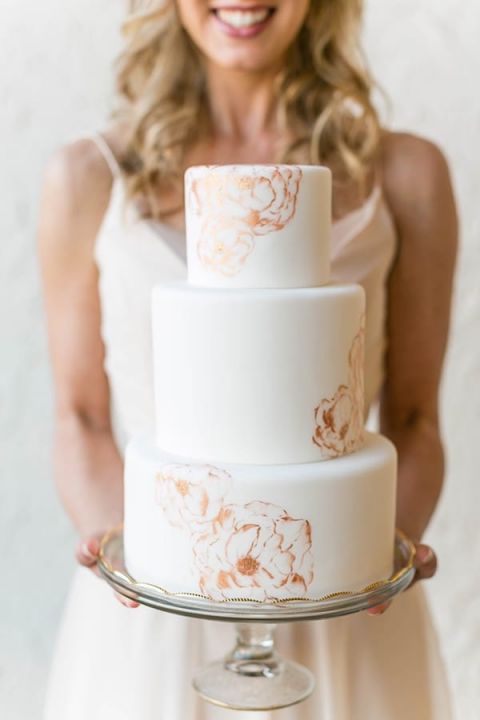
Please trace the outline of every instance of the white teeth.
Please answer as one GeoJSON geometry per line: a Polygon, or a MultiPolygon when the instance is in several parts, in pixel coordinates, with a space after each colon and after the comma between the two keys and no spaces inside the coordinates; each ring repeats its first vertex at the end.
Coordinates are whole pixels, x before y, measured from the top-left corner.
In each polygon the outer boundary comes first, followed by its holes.
{"type": "Polygon", "coordinates": [[[251,11],[247,10],[238,10],[218,9],[216,12],[217,16],[224,22],[236,28],[242,28],[252,26],[266,20],[269,14],[269,8],[251,11]]]}

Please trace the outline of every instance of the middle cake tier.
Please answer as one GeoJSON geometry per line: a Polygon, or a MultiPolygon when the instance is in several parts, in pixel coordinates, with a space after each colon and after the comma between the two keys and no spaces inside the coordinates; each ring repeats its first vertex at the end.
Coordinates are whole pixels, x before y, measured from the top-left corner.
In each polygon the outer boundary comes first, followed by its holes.
{"type": "Polygon", "coordinates": [[[363,443],[364,310],[365,302],[363,289],[357,285],[328,285],[317,288],[271,289],[200,289],[183,283],[155,287],[153,295],[153,341],[157,444],[165,452],[193,458],[213,457],[219,462],[250,464],[284,464],[310,462],[338,457],[357,450],[363,443]]]}

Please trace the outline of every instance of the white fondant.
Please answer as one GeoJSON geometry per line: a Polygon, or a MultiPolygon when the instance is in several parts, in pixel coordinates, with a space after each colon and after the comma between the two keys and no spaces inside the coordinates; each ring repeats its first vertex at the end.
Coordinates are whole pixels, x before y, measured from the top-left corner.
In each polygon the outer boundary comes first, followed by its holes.
{"type": "Polygon", "coordinates": [[[155,288],[153,299],[153,340],[157,447],[135,441],[127,447],[125,466],[125,554],[128,570],[139,581],[157,584],[171,592],[199,593],[218,599],[251,598],[262,602],[295,597],[317,598],[333,592],[359,590],[392,574],[397,454],[385,437],[363,433],[363,399],[364,291],[357,285],[329,285],[331,174],[327,168],[308,166],[253,166],[193,167],[186,172],[186,212],[189,282],[155,288]]]}
{"type": "Polygon", "coordinates": [[[188,168],[185,177],[186,217],[188,268],[188,279],[191,284],[201,286],[239,288],[314,287],[329,282],[330,262],[331,209],[331,172],[327,167],[306,165],[227,165],[223,166],[200,166],[188,168]]]}
{"type": "MultiPolygon", "coordinates": [[[[316,427],[315,409],[322,400],[334,397],[339,387],[347,385],[350,377],[349,354],[364,312],[364,292],[358,285],[331,285],[320,288],[260,290],[227,290],[195,288],[179,284],[154,289],[153,308],[154,377],[158,446],[167,452],[193,458],[211,457],[217,462],[258,464],[301,463],[325,459],[329,455],[311,439],[316,427]]],[[[363,431],[361,424],[357,429],[357,442],[349,444],[349,452],[361,445],[363,431]]]]}
{"type": "MultiPolygon", "coordinates": [[[[204,538],[213,529],[212,520],[225,507],[234,507],[245,514],[244,506],[250,503],[262,503],[281,508],[292,518],[298,546],[299,520],[308,521],[311,529],[311,558],[289,565],[285,552],[279,548],[267,555],[266,562],[275,563],[273,575],[287,574],[290,568],[307,573],[312,562],[313,575],[300,595],[313,598],[344,590],[358,590],[375,581],[388,578],[393,570],[393,549],[395,520],[396,454],[393,444],[379,435],[367,434],[364,447],[353,454],[325,462],[274,466],[236,465],[212,463],[216,468],[207,485],[210,501],[209,507],[200,495],[192,494],[190,505],[183,506],[190,514],[190,524],[177,522],[174,505],[170,508],[158,497],[157,478],[165,467],[168,476],[174,463],[189,464],[190,460],[167,454],[145,442],[132,442],[127,448],[125,470],[125,514],[124,543],[127,568],[136,580],[156,584],[172,592],[199,592],[200,571],[194,553],[204,519],[204,538]]],[[[232,554],[231,541],[217,542],[214,549],[225,548],[224,556],[209,555],[210,570],[206,587],[212,597],[249,597],[265,600],[263,588],[268,587],[271,597],[283,598],[292,596],[292,586],[271,589],[268,578],[249,583],[249,575],[243,577],[243,587],[222,587],[221,572],[238,560],[239,550],[232,554]]],[[[195,482],[202,483],[202,467],[197,466],[185,475],[195,489],[195,482]]],[[[265,552],[271,542],[267,517],[265,528],[265,552]]],[[[252,511],[252,523],[257,514],[252,511]]]]}

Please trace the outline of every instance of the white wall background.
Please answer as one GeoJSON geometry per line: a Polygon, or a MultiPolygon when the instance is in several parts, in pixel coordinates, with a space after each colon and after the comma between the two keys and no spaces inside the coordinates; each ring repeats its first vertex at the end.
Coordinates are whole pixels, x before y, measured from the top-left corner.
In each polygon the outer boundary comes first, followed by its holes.
{"type": "MultiPolygon", "coordinates": [[[[118,28],[124,0],[0,0],[0,453],[0,715],[6,720],[23,720],[40,716],[44,685],[55,632],[72,568],[73,535],[56,499],[50,475],[51,394],[34,239],[41,170],[50,152],[59,144],[101,127],[111,102],[111,61],[120,46],[118,28]]],[[[390,127],[417,132],[433,139],[444,148],[451,165],[462,222],[462,245],[457,281],[452,335],[443,392],[443,420],[449,458],[449,471],[445,492],[427,537],[441,556],[440,572],[427,585],[449,668],[458,719],[477,720],[480,710],[480,536],[478,526],[480,503],[480,440],[480,241],[480,96],[477,89],[480,72],[480,51],[477,37],[480,24],[480,8],[476,0],[368,0],[365,44],[375,73],[393,100],[390,127]]]]}

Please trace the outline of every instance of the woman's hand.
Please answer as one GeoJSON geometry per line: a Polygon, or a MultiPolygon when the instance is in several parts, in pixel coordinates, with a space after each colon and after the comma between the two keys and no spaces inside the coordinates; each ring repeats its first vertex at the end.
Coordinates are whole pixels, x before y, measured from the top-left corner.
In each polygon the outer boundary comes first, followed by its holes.
{"type": "MultiPolygon", "coordinates": [[[[78,563],[81,565],[90,569],[100,578],[100,572],[97,564],[99,556],[101,535],[93,535],[83,540],[79,541],[77,545],[75,555],[78,563]]],[[[114,592],[115,596],[120,603],[126,607],[131,608],[135,608],[139,606],[139,603],[123,596],[118,593],[114,592]]]]}
{"type": "MultiPolygon", "coordinates": [[[[415,543],[415,551],[414,566],[416,570],[413,580],[406,590],[410,588],[419,580],[427,579],[433,577],[437,569],[437,558],[435,553],[430,546],[422,543],[415,543]]],[[[386,602],[368,609],[367,612],[370,615],[379,615],[384,613],[394,600],[390,600],[386,602]]]]}

